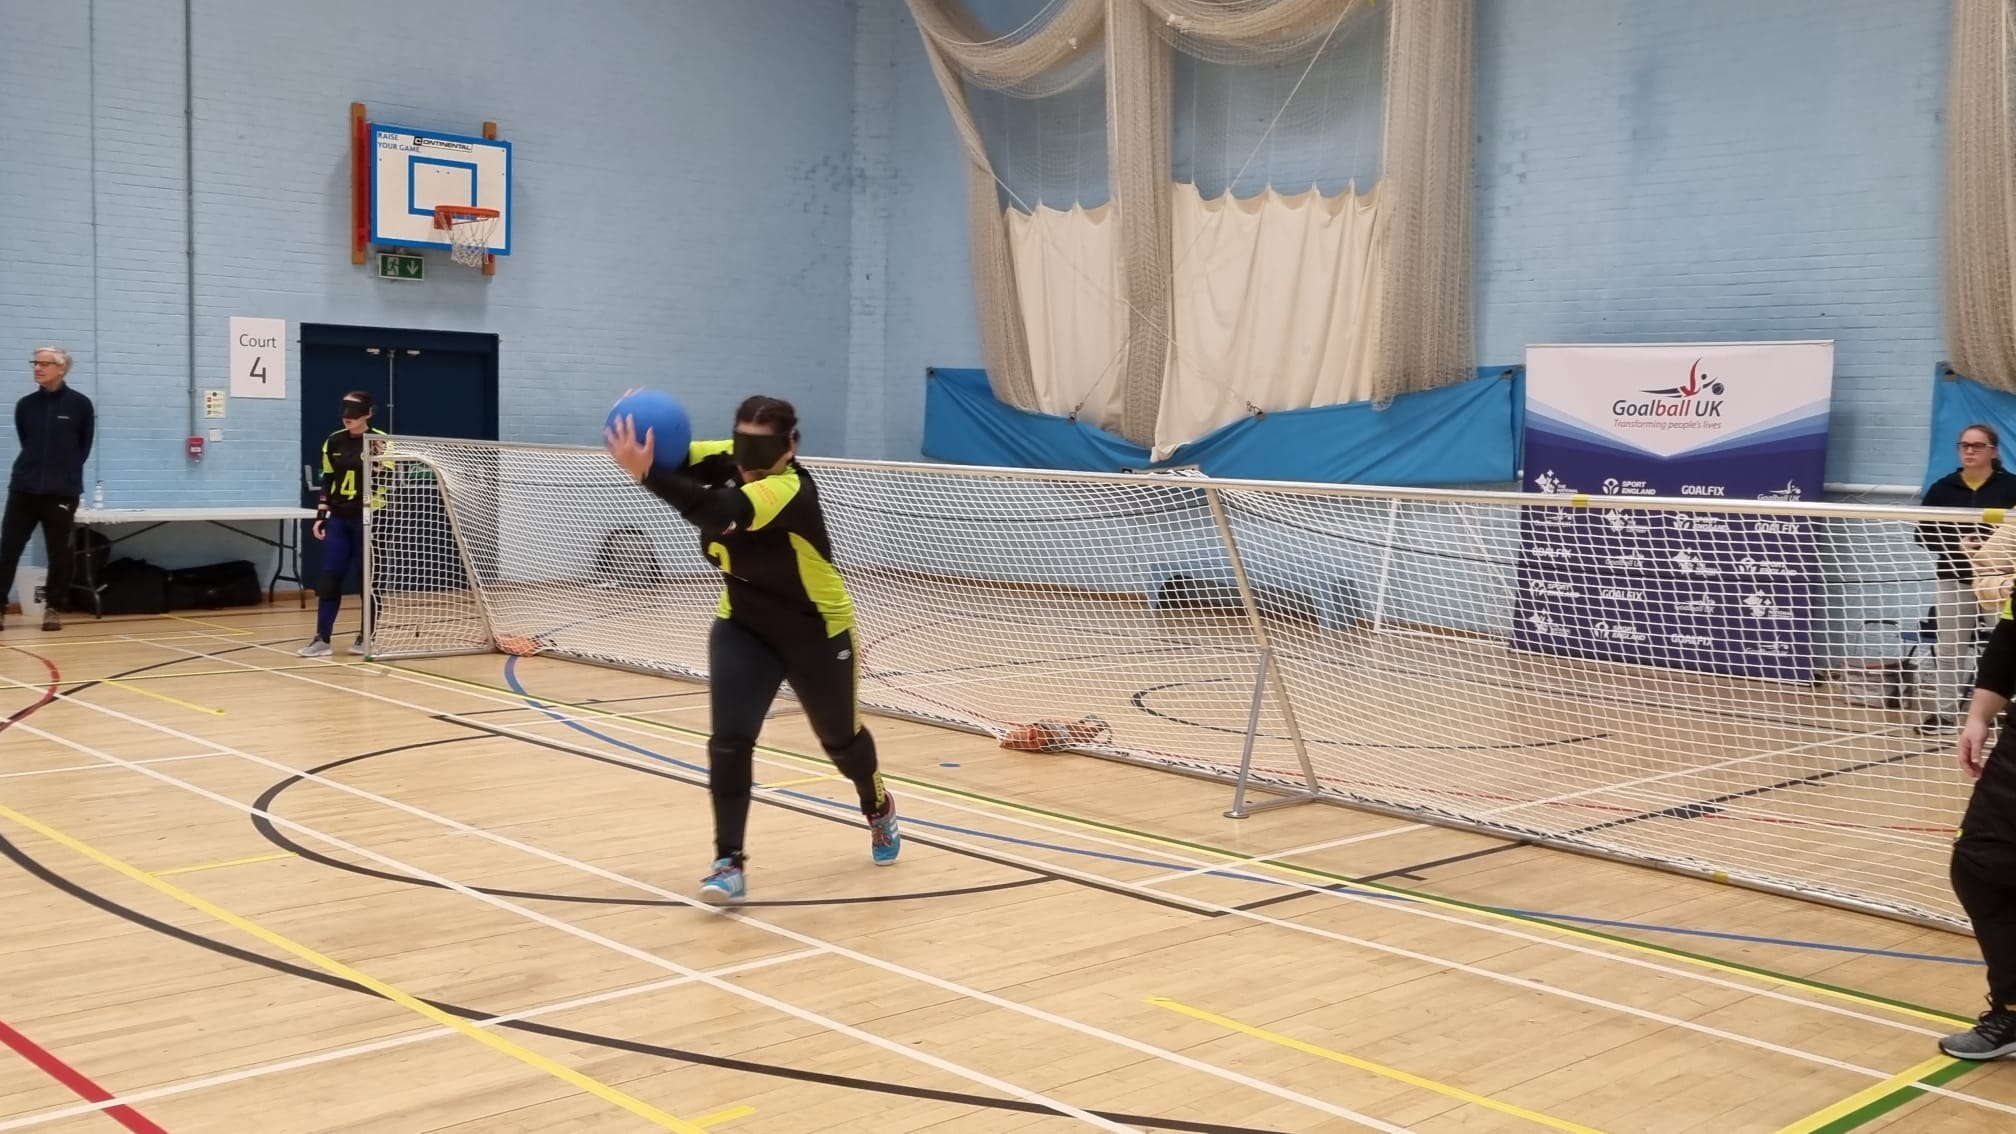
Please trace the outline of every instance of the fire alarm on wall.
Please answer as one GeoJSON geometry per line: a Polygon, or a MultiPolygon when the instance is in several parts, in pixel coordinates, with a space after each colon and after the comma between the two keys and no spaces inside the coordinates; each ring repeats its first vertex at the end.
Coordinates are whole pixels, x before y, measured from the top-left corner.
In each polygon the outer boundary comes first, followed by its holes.
{"type": "Polygon", "coordinates": [[[201,460],[205,444],[205,439],[200,435],[192,435],[187,438],[187,451],[191,460],[201,460]]]}

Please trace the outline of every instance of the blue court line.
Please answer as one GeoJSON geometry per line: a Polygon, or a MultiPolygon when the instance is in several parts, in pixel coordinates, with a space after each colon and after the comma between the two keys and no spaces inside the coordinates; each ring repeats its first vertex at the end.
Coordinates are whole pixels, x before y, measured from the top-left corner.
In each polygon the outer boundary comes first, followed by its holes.
{"type": "MultiPolygon", "coordinates": [[[[1498,912],[1533,918],[1746,943],[1772,945],[1887,958],[1984,967],[1980,959],[1907,952],[1848,945],[1748,935],[1701,929],[1604,919],[1588,916],[1492,907],[1498,912]]],[[[1190,864],[1167,862],[1081,847],[1050,843],[917,818],[905,814],[903,824],[1015,845],[1174,871],[1194,870],[1190,864]]],[[[518,655],[505,658],[504,677],[509,689],[526,699],[527,706],[574,730],[612,746],[705,776],[708,768],[602,733],[549,707],[525,688],[516,672],[518,655]]],[[[1199,871],[1200,876],[1225,878],[1271,886],[1299,889],[1306,888],[1273,877],[1229,870],[1199,871]]],[[[854,804],[792,790],[778,790],[776,794],[804,802],[851,812],[859,810],[854,804]]],[[[1355,894],[1409,903],[1419,902],[1408,895],[1372,889],[1352,889],[1355,894]]]]}

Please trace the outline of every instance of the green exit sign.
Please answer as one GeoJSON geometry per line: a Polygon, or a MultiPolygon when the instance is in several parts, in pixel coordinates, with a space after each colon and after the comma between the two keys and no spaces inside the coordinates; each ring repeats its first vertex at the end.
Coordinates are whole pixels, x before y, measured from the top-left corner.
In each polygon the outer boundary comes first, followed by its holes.
{"type": "Polygon", "coordinates": [[[380,253],[377,257],[379,278],[416,281],[424,278],[423,260],[420,256],[380,253]]]}

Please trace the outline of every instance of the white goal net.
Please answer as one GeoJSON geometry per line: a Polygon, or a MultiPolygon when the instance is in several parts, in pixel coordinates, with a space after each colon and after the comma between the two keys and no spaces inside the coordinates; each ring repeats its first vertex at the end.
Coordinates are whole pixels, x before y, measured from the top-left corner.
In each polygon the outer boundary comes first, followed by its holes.
{"type": "MultiPolygon", "coordinates": [[[[1062,722],[1069,749],[1222,777],[1290,798],[1303,794],[1729,880],[1964,929],[1946,880],[1946,852],[1968,788],[1950,757],[1954,738],[1926,720],[1955,710],[1996,607],[1971,593],[1938,588],[1920,524],[1979,521],[1979,514],[1783,502],[1691,502],[1226,482],[1188,474],[1096,475],[808,459],[857,609],[867,707],[1007,738],[1039,722],[1062,722]]],[[[508,649],[702,679],[720,582],[689,525],[595,450],[396,437],[386,503],[367,528],[368,584],[378,599],[368,650],[379,659],[508,649]]]]}

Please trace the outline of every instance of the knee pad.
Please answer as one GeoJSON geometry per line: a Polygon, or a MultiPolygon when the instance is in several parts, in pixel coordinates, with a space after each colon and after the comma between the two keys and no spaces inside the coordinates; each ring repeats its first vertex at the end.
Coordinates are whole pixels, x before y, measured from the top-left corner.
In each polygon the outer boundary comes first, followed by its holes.
{"type": "Polygon", "coordinates": [[[877,758],[876,747],[871,733],[866,728],[859,729],[845,744],[838,746],[821,746],[838,769],[851,776],[871,773],[876,770],[877,758]]]}
{"type": "Polygon", "coordinates": [[[710,736],[707,744],[710,783],[720,788],[743,792],[750,790],[753,779],[753,762],[754,736],[710,736]]]}

